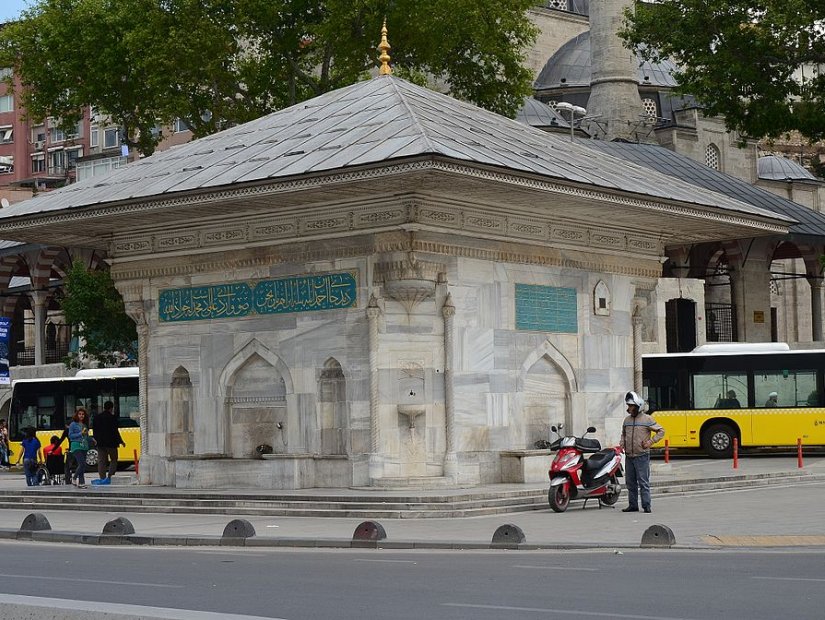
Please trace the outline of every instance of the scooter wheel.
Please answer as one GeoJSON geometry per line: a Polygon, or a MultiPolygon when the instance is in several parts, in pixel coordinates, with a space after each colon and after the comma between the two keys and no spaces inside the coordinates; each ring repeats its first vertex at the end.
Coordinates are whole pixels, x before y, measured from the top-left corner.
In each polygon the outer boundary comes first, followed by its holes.
{"type": "Polygon", "coordinates": [[[563,484],[550,488],[548,494],[548,499],[550,506],[554,512],[560,513],[566,511],[570,501],[570,494],[568,488],[563,484]]]}
{"type": "Polygon", "coordinates": [[[621,489],[616,476],[611,476],[610,483],[616,490],[605,494],[598,499],[600,503],[605,506],[612,506],[616,504],[620,497],[621,493],[621,489]]]}

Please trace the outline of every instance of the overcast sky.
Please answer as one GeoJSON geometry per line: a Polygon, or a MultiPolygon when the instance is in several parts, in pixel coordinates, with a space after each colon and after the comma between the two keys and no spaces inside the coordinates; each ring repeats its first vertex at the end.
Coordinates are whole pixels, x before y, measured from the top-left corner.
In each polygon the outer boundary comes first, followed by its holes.
{"type": "Polygon", "coordinates": [[[21,11],[29,5],[29,0],[0,0],[0,22],[5,22],[18,17],[21,11]]]}

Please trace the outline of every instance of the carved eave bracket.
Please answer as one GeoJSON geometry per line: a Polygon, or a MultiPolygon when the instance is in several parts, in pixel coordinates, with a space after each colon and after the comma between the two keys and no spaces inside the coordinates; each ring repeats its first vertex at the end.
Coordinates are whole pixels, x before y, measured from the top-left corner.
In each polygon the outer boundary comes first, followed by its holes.
{"type": "Polygon", "coordinates": [[[409,315],[416,305],[427,298],[434,296],[437,284],[441,281],[440,275],[444,269],[443,264],[418,259],[414,252],[410,251],[401,260],[386,260],[378,262],[375,267],[375,281],[383,286],[384,291],[387,296],[403,305],[409,315]]]}

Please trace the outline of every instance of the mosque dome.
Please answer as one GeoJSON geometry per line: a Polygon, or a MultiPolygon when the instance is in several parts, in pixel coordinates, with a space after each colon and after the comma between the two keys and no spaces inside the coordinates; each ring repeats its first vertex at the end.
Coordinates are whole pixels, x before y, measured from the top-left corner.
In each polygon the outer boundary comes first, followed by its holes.
{"type": "Polygon", "coordinates": [[[515,120],[530,126],[543,129],[554,128],[570,128],[569,122],[562,117],[555,109],[550,106],[531,97],[526,97],[522,107],[518,110],[515,120]]]}
{"type": "MultiPolygon", "coordinates": [[[[591,43],[590,32],[587,31],[575,37],[566,43],[549,59],[540,73],[534,85],[535,90],[539,92],[546,89],[589,88],[592,74],[591,63],[591,43]]],[[[677,82],[673,75],[678,70],[674,63],[666,59],[654,62],[645,60],[637,53],[639,67],[638,76],[640,86],[669,89],[676,86],[677,82]]]]}
{"type": "Polygon", "coordinates": [[[817,180],[815,176],[801,165],[789,159],[779,156],[772,155],[760,157],[757,161],[757,173],[759,179],[768,180],[792,181],[797,180],[817,180]]]}

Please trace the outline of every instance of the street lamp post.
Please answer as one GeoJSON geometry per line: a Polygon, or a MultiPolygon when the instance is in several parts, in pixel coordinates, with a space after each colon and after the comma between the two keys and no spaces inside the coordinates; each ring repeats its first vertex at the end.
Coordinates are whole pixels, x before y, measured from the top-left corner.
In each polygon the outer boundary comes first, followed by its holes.
{"type": "Polygon", "coordinates": [[[578,106],[576,106],[568,102],[560,102],[555,105],[557,110],[563,111],[569,113],[570,133],[571,142],[573,141],[575,136],[575,121],[576,117],[584,117],[587,112],[585,108],[578,106]]]}

